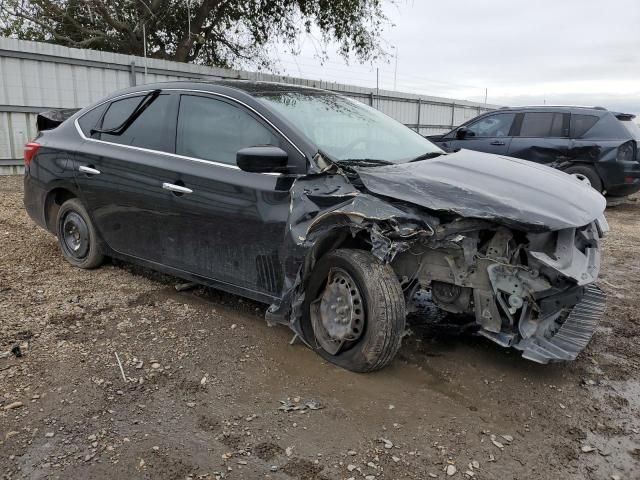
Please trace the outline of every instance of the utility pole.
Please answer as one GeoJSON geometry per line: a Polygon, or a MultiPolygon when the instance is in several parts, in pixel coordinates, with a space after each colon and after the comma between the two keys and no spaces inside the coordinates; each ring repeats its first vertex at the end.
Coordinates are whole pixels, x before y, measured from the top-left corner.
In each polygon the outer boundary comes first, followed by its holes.
{"type": "Polygon", "coordinates": [[[376,108],[379,109],[379,69],[377,66],[376,71],[376,108]]]}
{"type": "Polygon", "coordinates": [[[487,104],[488,92],[488,88],[485,88],[485,97],[484,102],[485,108],[487,104]]]}
{"type": "Polygon", "coordinates": [[[144,84],[148,83],[147,80],[147,50],[146,29],[146,24],[143,24],[143,41],[144,63],[144,84]]]}
{"type": "Polygon", "coordinates": [[[394,77],[394,81],[393,90],[396,91],[397,89],[397,78],[398,58],[398,47],[396,46],[394,46],[395,50],[395,60],[394,77]]]}

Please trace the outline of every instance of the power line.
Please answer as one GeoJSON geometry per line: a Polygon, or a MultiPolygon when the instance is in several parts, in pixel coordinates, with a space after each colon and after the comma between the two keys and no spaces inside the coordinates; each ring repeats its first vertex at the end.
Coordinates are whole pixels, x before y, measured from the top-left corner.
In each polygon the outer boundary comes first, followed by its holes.
{"type": "MultiPolygon", "coordinates": [[[[295,61],[280,59],[280,63],[296,64],[299,68],[300,64],[307,69],[327,71],[335,72],[345,76],[369,79],[374,77],[376,67],[369,68],[362,65],[345,66],[343,63],[334,61],[327,61],[335,66],[328,66],[315,59],[303,56],[297,56],[295,61]]],[[[424,83],[441,85],[449,87],[466,88],[483,90],[487,87],[443,80],[414,74],[403,74],[398,77],[402,80],[411,80],[424,83]]],[[[380,77],[392,79],[397,75],[394,71],[388,71],[379,67],[380,77]]]]}
{"type": "Polygon", "coordinates": [[[476,97],[481,100],[484,96],[486,87],[441,80],[418,75],[397,74],[395,70],[385,70],[378,67],[359,64],[353,65],[347,65],[343,62],[332,60],[321,60],[317,58],[303,55],[289,55],[283,59],[281,55],[276,51],[277,62],[284,71],[276,73],[320,82],[350,84],[367,88],[386,88],[390,90],[399,90],[420,95],[459,98],[465,98],[476,97]]]}

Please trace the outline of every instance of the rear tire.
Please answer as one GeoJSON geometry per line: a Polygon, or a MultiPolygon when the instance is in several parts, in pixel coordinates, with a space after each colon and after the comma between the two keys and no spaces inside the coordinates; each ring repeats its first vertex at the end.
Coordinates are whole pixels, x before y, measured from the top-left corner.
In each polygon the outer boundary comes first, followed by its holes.
{"type": "Polygon", "coordinates": [[[576,176],[582,176],[586,178],[590,183],[592,188],[596,189],[598,192],[602,193],[603,189],[602,181],[597,173],[593,168],[586,166],[580,166],[576,165],[568,168],[564,171],[565,173],[576,176]]]}
{"type": "Polygon", "coordinates": [[[56,232],[60,248],[65,259],[73,266],[84,269],[94,269],[103,263],[104,257],[98,245],[96,231],[86,210],[80,201],[75,197],[64,202],[58,212],[56,222],[56,232]]]}
{"type": "MultiPolygon", "coordinates": [[[[380,370],[391,362],[400,347],[406,320],[405,302],[402,289],[391,266],[383,263],[369,252],[358,250],[339,249],[326,255],[318,261],[307,283],[303,313],[303,332],[308,344],[314,346],[318,354],[330,362],[349,370],[361,373],[380,370]],[[312,305],[325,295],[328,289],[327,280],[331,278],[333,272],[339,272],[338,275],[353,281],[352,293],[357,290],[355,303],[362,304],[364,312],[364,325],[358,322],[358,327],[363,327],[361,332],[356,327],[357,339],[345,343],[337,353],[333,354],[323,348],[314,330],[311,311],[312,305]]],[[[361,316],[356,321],[361,322],[361,316]]]]}

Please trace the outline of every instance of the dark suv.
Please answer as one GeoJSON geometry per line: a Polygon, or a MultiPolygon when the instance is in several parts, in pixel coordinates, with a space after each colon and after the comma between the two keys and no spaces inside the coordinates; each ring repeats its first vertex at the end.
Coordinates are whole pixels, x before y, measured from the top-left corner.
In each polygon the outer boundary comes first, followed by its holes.
{"type": "Polygon", "coordinates": [[[428,137],[449,152],[461,148],[515,157],[549,165],[586,180],[597,190],[610,197],[617,197],[629,195],[640,190],[640,155],[637,150],[640,139],[640,128],[633,121],[634,115],[611,112],[601,107],[540,106],[536,107],[507,107],[476,117],[444,135],[428,137]]]}

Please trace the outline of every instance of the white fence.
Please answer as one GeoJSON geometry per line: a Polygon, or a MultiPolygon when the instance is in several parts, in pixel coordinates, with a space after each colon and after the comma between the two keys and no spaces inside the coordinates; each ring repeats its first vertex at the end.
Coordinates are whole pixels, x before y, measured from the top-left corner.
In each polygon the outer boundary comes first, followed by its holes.
{"type": "Polygon", "coordinates": [[[439,133],[450,129],[479,114],[498,107],[473,102],[360,87],[349,85],[259,73],[208,67],[98,51],[76,49],[43,43],[4,38],[0,38],[0,173],[18,173],[24,144],[36,135],[35,117],[38,112],[53,108],[77,108],[86,106],[117,90],[138,84],[177,80],[244,79],[283,82],[322,88],[340,93],[373,106],[424,135],[439,133]]]}

